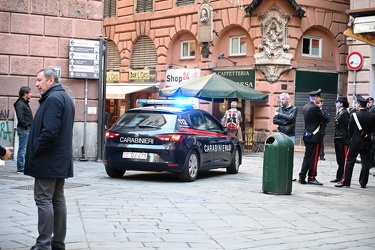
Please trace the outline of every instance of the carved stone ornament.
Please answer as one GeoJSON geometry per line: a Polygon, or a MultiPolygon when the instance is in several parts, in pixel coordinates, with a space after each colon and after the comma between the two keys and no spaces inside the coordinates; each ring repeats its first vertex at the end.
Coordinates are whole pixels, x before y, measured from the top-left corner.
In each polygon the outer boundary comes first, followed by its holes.
{"type": "Polygon", "coordinates": [[[255,62],[254,69],[260,70],[264,75],[267,81],[272,82],[276,82],[282,73],[292,68],[292,63],[293,55],[287,52],[289,48],[287,42],[288,30],[287,26],[290,15],[283,12],[276,6],[271,6],[266,12],[258,16],[261,20],[261,26],[262,36],[261,43],[258,47],[260,53],[254,54],[255,62]]]}

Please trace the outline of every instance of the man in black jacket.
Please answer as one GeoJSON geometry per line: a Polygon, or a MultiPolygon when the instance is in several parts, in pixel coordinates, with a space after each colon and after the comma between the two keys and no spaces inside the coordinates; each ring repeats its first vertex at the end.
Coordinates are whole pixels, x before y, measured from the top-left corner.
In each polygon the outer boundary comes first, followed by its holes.
{"type": "Polygon", "coordinates": [[[278,132],[284,133],[285,134],[289,136],[291,140],[295,143],[295,128],[296,118],[298,110],[298,108],[289,103],[289,94],[287,93],[281,93],[280,96],[280,101],[281,107],[277,108],[273,118],[273,123],[278,125],[278,132]]]}
{"type": "Polygon", "coordinates": [[[34,187],[34,197],[38,210],[38,229],[39,235],[32,250],[47,249],[57,250],[60,249],[65,249],[65,244],[67,216],[66,203],[64,193],[65,178],[73,177],[73,154],[72,143],[75,109],[73,101],[58,81],[57,73],[52,67],[48,67],[37,72],[36,86],[41,94],[40,105],[35,115],[30,131],[25,160],[25,168],[24,173],[35,178],[34,187]]]}
{"type": "Polygon", "coordinates": [[[305,152],[301,168],[299,175],[299,183],[305,184],[324,185],[316,180],[318,157],[319,159],[320,146],[322,139],[320,129],[320,125],[327,122],[327,117],[324,116],[317,104],[321,101],[321,89],[308,93],[310,97],[310,102],[306,104],[303,108],[303,113],[304,117],[305,127],[303,138],[305,146],[305,152]],[[306,183],[306,174],[308,174],[308,180],[306,183]]]}
{"type": "Polygon", "coordinates": [[[344,171],[345,155],[348,149],[349,141],[350,140],[348,130],[348,126],[350,118],[349,113],[347,109],[349,105],[347,98],[343,96],[339,96],[335,103],[338,112],[337,113],[334,120],[335,132],[334,142],[335,148],[336,160],[338,167],[336,174],[336,178],[330,181],[333,183],[336,183],[340,181],[343,175],[344,171]]]}
{"type": "Polygon", "coordinates": [[[30,127],[32,122],[33,118],[32,112],[29,104],[32,94],[30,88],[26,86],[22,86],[19,91],[19,97],[15,103],[14,102],[14,106],[16,113],[16,117],[18,122],[17,125],[17,132],[19,139],[19,144],[17,156],[17,173],[24,173],[24,164],[25,160],[24,159],[26,150],[26,146],[29,134],[30,127]]]}
{"type": "Polygon", "coordinates": [[[357,155],[360,154],[361,158],[362,166],[360,173],[359,181],[361,188],[365,188],[368,182],[369,171],[370,163],[370,150],[372,146],[371,134],[374,130],[375,118],[375,114],[370,113],[366,108],[367,102],[361,95],[356,95],[357,100],[356,105],[357,112],[353,113],[350,119],[348,131],[349,131],[350,142],[346,160],[344,167],[344,174],[341,180],[335,187],[350,187],[353,169],[357,155]]]}

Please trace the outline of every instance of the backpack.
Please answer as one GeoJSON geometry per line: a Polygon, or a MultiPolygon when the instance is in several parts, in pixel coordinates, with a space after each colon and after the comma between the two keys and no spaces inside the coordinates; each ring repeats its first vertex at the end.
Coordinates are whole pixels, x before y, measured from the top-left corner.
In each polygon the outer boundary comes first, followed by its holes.
{"type": "Polygon", "coordinates": [[[226,123],[226,127],[227,127],[231,130],[237,130],[239,125],[238,121],[237,112],[238,111],[229,110],[227,116],[226,123]]]}

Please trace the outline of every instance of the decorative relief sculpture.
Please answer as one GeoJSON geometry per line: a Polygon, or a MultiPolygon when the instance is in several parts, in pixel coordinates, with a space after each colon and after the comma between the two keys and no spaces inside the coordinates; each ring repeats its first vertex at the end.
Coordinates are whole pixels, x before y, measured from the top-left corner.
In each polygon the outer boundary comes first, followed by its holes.
{"type": "Polygon", "coordinates": [[[276,6],[271,6],[265,13],[258,15],[261,20],[261,24],[262,36],[261,43],[258,47],[260,53],[254,54],[255,62],[255,69],[262,71],[267,81],[272,82],[277,81],[282,73],[292,68],[292,64],[291,62],[293,55],[287,52],[289,48],[287,41],[288,32],[287,27],[288,21],[291,15],[284,13],[276,6]]]}

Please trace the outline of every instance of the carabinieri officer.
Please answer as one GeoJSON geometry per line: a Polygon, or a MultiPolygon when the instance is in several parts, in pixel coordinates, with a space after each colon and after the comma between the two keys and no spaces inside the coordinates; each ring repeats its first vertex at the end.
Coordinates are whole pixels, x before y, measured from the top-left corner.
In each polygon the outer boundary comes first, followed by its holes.
{"type": "Polygon", "coordinates": [[[299,183],[304,184],[324,185],[316,180],[317,170],[317,166],[322,138],[320,130],[321,123],[327,123],[327,117],[323,115],[318,105],[321,99],[321,89],[308,93],[310,97],[310,102],[306,104],[303,108],[303,113],[304,117],[305,127],[303,138],[305,146],[305,152],[301,168],[299,175],[299,183]],[[307,183],[305,179],[308,173],[308,178],[307,183]]]}

